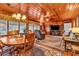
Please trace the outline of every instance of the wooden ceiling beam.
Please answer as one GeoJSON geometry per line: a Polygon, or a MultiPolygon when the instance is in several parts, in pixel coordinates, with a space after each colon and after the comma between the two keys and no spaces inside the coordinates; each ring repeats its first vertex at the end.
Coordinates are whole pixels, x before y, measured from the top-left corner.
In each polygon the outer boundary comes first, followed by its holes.
{"type": "Polygon", "coordinates": [[[9,13],[17,13],[19,11],[17,9],[13,8],[12,8],[9,6],[5,4],[0,4],[0,9],[1,11],[5,11],[9,13]]]}
{"type": "MultiPolygon", "coordinates": [[[[53,8],[51,7],[50,9],[50,7],[47,3],[47,7],[51,10],[52,14],[54,10],[56,17],[57,15],[57,19],[61,19],[60,18],[56,10],[53,8]]],[[[53,17],[53,16],[52,15],[52,17],[53,17]]]]}

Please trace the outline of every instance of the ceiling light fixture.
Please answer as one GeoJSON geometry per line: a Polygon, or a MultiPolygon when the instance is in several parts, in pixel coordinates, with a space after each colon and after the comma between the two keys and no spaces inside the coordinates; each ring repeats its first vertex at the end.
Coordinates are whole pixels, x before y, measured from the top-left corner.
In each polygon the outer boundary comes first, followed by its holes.
{"type": "Polygon", "coordinates": [[[21,3],[19,6],[19,13],[15,13],[11,16],[14,17],[17,19],[20,19],[25,20],[27,17],[25,15],[21,14],[21,3]]]}
{"type": "Polygon", "coordinates": [[[49,18],[46,18],[46,21],[49,21],[49,18]]]}
{"type": "Polygon", "coordinates": [[[11,16],[16,18],[17,17],[16,14],[14,14],[11,16]]]}

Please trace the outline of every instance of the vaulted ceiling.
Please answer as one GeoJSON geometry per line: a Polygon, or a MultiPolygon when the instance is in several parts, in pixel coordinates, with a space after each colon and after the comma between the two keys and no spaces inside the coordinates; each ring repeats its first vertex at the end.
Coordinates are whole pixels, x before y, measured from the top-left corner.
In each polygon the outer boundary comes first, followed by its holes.
{"type": "Polygon", "coordinates": [[[69,3],[71,4],[67,3],[14,3],[16,4],[12,3],[2,4],[4,3],[0,4],[0,13],[4,12],[3,13],[5,12],[5,14],[10,14],[10,15],[14,13],[18,13],[19,12],[27,15],[29,19],[35,20],[36,21],[40,21],[41,16],[43,15],[44,16],[43,20],[44,19],[43,21],[47,21],[45,20],[48,19],[50,20],[46,22],[52,23],[53,22],[57,22],[68,21],[74,19],[78,16],[79,16],[79,4],[77,3],[69,3]],[[48,16],[47,14],[48,12],[48,16]]]}

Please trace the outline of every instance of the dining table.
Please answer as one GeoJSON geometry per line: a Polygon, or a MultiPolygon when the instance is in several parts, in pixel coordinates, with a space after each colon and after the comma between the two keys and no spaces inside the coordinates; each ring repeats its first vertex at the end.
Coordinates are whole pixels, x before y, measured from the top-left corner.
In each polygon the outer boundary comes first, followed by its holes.
{"type": "Polygon", "coordinates": [[[0,40],[3,44],[4,45],[8,46],[12,46],[21,45],[25,43],[27,44],[28,43],[27,39],[23,38],[23,37],[11,38],[5,37],[1,37],[0,40]]]}
{"type": "MultiPolygon", "coordinates": [[[[17,48],[18,44],[20,46],[26,44],[27,46],[28,42],[27,39],[23,38],[24,37],[20,37],[14,38],[15,37],[11,38],[5,37],[0,37],[0,41],[1,41],[3,46],[13,46],[17,48]]],[[[23,54],[25,55],[25,47],[24,45],[24,50],[23,54]]]]}

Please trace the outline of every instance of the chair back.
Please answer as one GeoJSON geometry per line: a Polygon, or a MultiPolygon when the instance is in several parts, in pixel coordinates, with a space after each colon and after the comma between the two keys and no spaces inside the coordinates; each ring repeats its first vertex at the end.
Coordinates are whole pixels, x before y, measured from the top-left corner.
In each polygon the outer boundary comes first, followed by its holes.
{"type": "Polygon", "coordinates": [[[35,34],[33,33],[29,33],[31,34],[28,34],[26,38],[28,42],[28,44],[26,48],[27,49],[31,49],[33,47],[35,39],[35,34]]]}
{"type": "Polygon", "coordinates": [[[4,46],[3,42],[0,40],[0,47],[4,46]]]}

